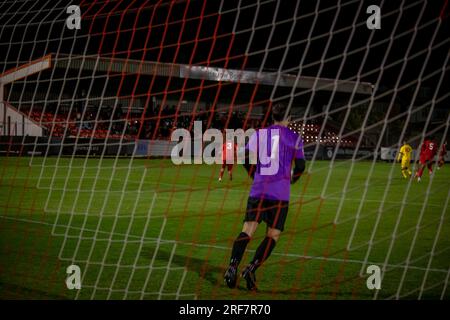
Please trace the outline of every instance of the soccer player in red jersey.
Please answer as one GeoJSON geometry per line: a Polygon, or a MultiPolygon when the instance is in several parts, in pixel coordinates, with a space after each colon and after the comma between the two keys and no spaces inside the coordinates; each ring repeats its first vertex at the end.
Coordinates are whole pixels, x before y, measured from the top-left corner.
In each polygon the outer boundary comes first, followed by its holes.
{"type": "Polygon", "coordinates": [[[428,168],[430,176],[433,172],[432,168],[433,164],[433,160],[437,152],[437,145],[433,137],[427,137],[423,142],[421,147],[420,156],[420,167],[416,174],[417,180],[418,181],[420,181],[425,167],[426,165],[428,168]]]}
{"type": "Polygon", "coordinates": [[[446,146],[447,142],[445,141],[442,146],[440,150],[438,162],[438,169],[439,169],[443,166],[445,162],[445,158],[447,151],[446,146]]]}
{"type": "Polygon", "coordinates": [[[219,176],[219,182],[222,181],[223,176],[225,169],[226,168],[227,168],[230,180],[232,180],[232,173],[233,165],[236,159],[237,155],[237,145],[232,141],[225,140],[222,147],[222,165],[219,176]]]}

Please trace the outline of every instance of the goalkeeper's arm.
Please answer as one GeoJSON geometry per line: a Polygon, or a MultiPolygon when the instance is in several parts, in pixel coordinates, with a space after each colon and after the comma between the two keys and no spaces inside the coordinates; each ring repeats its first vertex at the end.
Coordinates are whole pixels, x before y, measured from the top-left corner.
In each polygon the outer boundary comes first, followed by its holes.
{"type": "Polygon", "coordinates": [[[400,161],[403,156],[403,153],[401,152],[399,152],[397,157],[397,161],[400,161]]]}
{"type": "Polygon", "coordinates": [[[256,166],[251,164],[250,161],[250,157],[248,152],[245,152],[245,161],[243,165],[247,172],[249,176],[253,179],[255,174],[256,166]]]}
{"type": "Polygon", "coordinates": [[[293,184],[297,182],[302,174],[305,170],[305,160],[303,159],[295,159],[293,171],[293,173],[291,177],[291,184],[293,184]]]}

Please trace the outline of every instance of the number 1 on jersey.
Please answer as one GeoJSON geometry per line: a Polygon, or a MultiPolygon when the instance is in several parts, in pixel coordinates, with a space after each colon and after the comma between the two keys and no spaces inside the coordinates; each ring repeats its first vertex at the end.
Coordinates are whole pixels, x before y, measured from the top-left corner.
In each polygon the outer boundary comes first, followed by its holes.
{"type": "Polygon", "coordinates": [[[271,141],[272,139],[271,148],[271,154],[270,158],[273,160],[274,159],[278,159],[279,140],[279,135],[273,135],[271,141]]]}

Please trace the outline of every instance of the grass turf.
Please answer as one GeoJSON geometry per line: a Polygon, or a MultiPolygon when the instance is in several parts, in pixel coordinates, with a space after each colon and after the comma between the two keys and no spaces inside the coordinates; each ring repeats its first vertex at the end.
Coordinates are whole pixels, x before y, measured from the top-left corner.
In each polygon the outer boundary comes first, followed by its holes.
{"type": "MultiPolygon", "coordinates": [[[[219,166],[195,165],[173,166],[170,160],[120,159],[22,158],[0,157],[1,167],[0,182],[0,298],[101,299],[176,299],[372,299],[375,292],[366,288],[366,267],[371,264],[387,266],[376,298],[419,298],[440,298],[448,279],[450,242],[450,230],[448,206],[450,170],[448,166],[436,172],[432,180],[425,174],[421,183],[405,180],[401,176],[399,164],[383,163],[339,161],[334,163],[318,161],[308,163],[309,172],[291,189],[291,202],[285,230],[271,257],[257,272],[259,292],[244,291],[245,283],[240,281],[238,289],[231,290],[224,286],[222,277],[234,238],[240,231],[250,183],[242,166],[235,167],[233,181],[217,181],[219,166]],[[83,277],[81,291],[67,290],[65,283],[67,265],[79,264],[83,277]]],[[[243,261],[247,263],[264,234],[264,226],[260,226],[243,261]]],[[[444,298],[450,298],[450,290],[445,290],[444,298]]]]}

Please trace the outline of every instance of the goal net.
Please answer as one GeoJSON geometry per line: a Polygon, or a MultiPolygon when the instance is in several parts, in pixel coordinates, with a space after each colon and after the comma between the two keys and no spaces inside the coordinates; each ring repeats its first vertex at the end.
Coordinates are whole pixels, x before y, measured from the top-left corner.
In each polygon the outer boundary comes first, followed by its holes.
{"type": "MultiPolygon", "coordinates": [[[[450,274],[449,167],[443,147],[449,136],[449,1],[375,1],[246,0],[94,1],[5,0],[0,3],[0,256],[0,298],[101,299],[448,299],[450,274]],[[242,166],[237,164],[219,180],[221,164],[208,164],[204,154],[209,142],[204,134],[208,129],[227,130],[261,129],[270,126],[272,105],[285,104],[290,128],[303,138],[306,169],[298,182],[292,185],[286,226],[272,254],[257,272],[258,292],[227,288],[223,280],[234,241],[241,230],[252,180],[242,166]],[[174,132],[180,129],[187,135],[188,162],[180,164],[173,162],[174,132]],[[437,152],[418,180],[415,176],[421,166],[420,150],[427,140],[437,152]],[[396,160],[404,142],[413,148],[409,174],[396,160]]],[[[266,233],[265,226],[260,226],[247,247],[241,267],[250,261],[266,233]]],[[[238,287],[245,290],[245,281],[238,279],[238,287]]]]}

